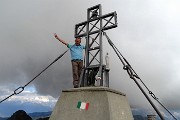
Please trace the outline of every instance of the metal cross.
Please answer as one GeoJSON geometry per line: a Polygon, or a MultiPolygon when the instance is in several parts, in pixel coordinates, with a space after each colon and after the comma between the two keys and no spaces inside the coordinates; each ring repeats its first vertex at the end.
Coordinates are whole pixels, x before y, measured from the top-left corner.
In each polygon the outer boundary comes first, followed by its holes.
{"type": "Polygon", "coordinates": [[[81,23],[75,25],[75,37],[85,37],[86,39],[85,62],[85,67],[83,75],[81,82],[81,86],[89,86],[94,85],[95,79],[95,75],[98,75],[100,79],[101,78],[100,82],[100,86],[105,86],[109,87],[109,69],[106,69],[106,65],[104,64],[103,63],[103,55],[102,36],[103,32],[106,30],[117,27],[117,16],[116,12],[113,12],[108,14],[102,15],[101,4],[100,4],[98,5],[97,5],[87,9],[87,21],[85,21],[81,23]],[[103,73],[105,77],[105,82],[103,79],[103,73]]]}

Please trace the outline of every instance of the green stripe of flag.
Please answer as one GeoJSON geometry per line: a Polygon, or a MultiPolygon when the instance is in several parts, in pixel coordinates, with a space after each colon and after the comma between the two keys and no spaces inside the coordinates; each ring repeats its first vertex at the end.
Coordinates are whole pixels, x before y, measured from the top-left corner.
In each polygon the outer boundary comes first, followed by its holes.
{"type": "Polygon", "coordinates": [[[77,108],[80,108],[81,105],[81,101],[78,101],[77,108]]]}

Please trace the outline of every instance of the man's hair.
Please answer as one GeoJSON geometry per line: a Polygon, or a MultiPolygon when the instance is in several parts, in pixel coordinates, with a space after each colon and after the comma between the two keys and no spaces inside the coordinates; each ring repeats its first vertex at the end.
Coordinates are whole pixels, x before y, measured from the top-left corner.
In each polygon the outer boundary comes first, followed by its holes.
{"type": "Polygon", "coordinates": [[[81,39],[81,37],[76,37],[76,39],[81,39]]]}

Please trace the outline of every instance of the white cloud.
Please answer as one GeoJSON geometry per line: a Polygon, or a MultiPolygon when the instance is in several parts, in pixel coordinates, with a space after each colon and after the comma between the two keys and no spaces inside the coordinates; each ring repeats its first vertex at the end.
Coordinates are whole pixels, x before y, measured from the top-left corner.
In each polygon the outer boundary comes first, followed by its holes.
{"type": "Polygon", "coordinates": [[[54,97],[47,95],[49,96],[43,96],[38,94],[30,93],[25,93],[27,94],[23,94],[15,96],[12,97],[7,100],[9,102],[15,102],[19,101],[22,105],[24,103],[28,103],[28,102],[32,104],[41,104],[43,106],[49,106],[53,107],[57,101],[57,99],[53,98],[54,97]]]}
{"type": "Polygon", "coordinates": [[[174,112],[173,115],[178,118],[180,118],[180,112],[174,112]]]}

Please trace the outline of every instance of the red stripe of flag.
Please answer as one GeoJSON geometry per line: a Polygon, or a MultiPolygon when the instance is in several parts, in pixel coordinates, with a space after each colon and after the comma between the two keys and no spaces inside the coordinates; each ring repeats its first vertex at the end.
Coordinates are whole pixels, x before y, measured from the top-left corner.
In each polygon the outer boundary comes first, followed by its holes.
{"type": "Polygon", "coordinates": [[[88,110],[89,106],[89,103],[86,103],[86,105],[85,109],[88,110]]]}

